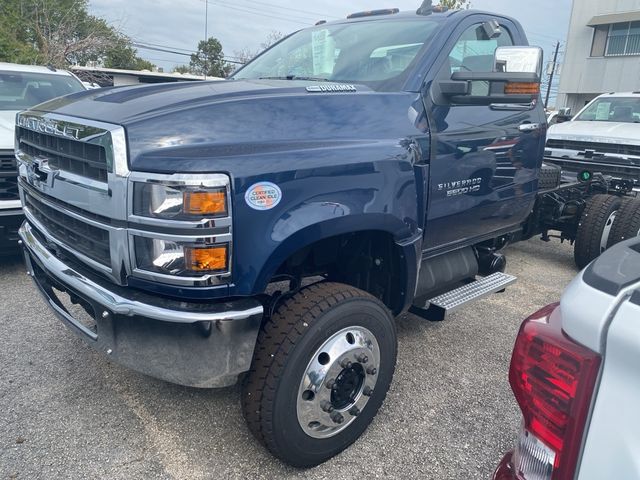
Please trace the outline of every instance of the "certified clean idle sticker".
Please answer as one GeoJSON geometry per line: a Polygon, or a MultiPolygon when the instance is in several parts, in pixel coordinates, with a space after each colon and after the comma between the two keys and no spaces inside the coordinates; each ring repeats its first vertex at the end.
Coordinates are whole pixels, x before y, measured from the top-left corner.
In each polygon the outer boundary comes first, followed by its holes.
{"type": "Polygon", "coordinates": [[[278,186],[270,182],[260,182],[255,184],[254,184],[249,188],[245,194],[245,200],[248,206],[256,210],[266,210],[274,208],[281,201],[282,193],[278,186]]]}

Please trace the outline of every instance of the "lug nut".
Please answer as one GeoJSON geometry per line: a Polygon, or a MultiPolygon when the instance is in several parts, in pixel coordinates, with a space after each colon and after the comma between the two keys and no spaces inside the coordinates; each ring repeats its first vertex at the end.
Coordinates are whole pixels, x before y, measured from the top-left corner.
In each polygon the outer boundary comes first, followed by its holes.
{"type": "Polygon", "coordinates": [[[362,353],[356,357],[356,359],[359,363],[366,364],[368,361],[368,357],[366,354],[362,353]]]}
{"type": "Polygon", "coordinates": [[[333,412],[334,408],[331,404],[330,402],[325,400],[321,404],[321,409],[325,412],[329,413],[333,412]]]}
{"type": "Polygon", "coordinates": [[[326,385],[326,388],[331,389],[334,387],[335,383],[335,379],[331,379],[327,381],[325,385],[326,385]]]}
{"type": "Polygon", "coordinates": [[[344,418],[343,415],[338,412],[333,412],[330,416],[331,420],[335,423],[340,424],[344,422],[344,418]]]}
{"type": "Polygon", "coordinates": [[[347,359],[343,359],[340,364],[342,368],[346,369],[350,369],[352,366],[352,362],[351,362],[347,359]]]}
{"type": "Polygon", "coordinates": [[[365,386],[362,393],[366,396],[370,396],[373,394],[374,390],[368,386],[365,386]]]}
{"type": "Polygon", "coordinates": [[[361,413],[358,407],[354,406],[348,411],[349,413],[349,414],[355,417],[359,415],[361,413]]]}
{"type": "Polygon", "coordinates": [[[375,367],[371,366],[367,368],[366,372],[370,375],[376,375],[377,373],[377,369],[375,367]]]}

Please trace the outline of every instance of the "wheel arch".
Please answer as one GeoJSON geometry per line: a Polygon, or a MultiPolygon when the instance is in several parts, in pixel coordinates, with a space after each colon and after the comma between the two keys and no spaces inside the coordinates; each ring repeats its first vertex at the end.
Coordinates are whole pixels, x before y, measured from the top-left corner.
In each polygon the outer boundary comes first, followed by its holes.
{"type": "Polygon", "coordinates": [[[352,285],[376,296],[396,315],[407,308],[413,298],[422,241],[422,232],[418,230],[413,236],[408,232],[407,226],[391,214],[370,214],[354,215],[328,220],[305,227],[285,238],[272,253],[258,275],[255,290],[264,291],[270,282],[282,275],[297,275],[324,274],[331,280],[352,285]],[[393,278],[393,287],[388,283],[386,287],[381,286],[381,274],[390,274],[389,282],[393,278]],[[359,246],[369,249],[353,261],[342,261],[359,252],[359,246]]]}

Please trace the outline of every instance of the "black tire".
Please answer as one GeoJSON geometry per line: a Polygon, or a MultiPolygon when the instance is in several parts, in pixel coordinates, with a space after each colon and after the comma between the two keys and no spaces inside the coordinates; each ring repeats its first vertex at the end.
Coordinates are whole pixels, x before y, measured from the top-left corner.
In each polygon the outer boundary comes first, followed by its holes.
{"type": "Polygon", "coordinates": [[[588,264],[599,256],[603,251],[603,242],[606,247],[608,240],[605,236],[607,231],[612,228],[613,216],[620,208],[622,201],[619,197],[610,195],[598,194],[589,199],[579,222],[574,249],[574,260],[579,269],[585,268],[588,264]]]}
{"type": "Polygon", "coordinates": [[[624,201],[616,217],[609,239],[609,247],[628,239],[633,238],[640,235],[640,199],[634,198],[629,198],[624,201]]]}
{"type": "Polygon", "coordinates": [[[547,190],[555,188],[560,185],[561,179],[561,168],[555,165],[543,163],[540,172],[538,187],[541,190],[547,190]]]}
{"type": "Polygon", "coordinates": [[[251,368],[242,385],[242,410],[251,432],[274,455],[289,465],[300,468],[313,467],[335,456],[358,439],[372,421],[384,400],[394,373],[397,351],[397,339],[394,317],[384,305],[366,292],[344,284],[325,282],[306,287],[280,305],[270,320],[266,322],[260,332],[251,368]],[[328,438],[314,438],[303,431],[296,414],[300,383],[312,357],[331,336],[355,325],[366,328],[372,333],[379,346],[380,360],[375,387],[362,411],[342,430],[328,438]]]}

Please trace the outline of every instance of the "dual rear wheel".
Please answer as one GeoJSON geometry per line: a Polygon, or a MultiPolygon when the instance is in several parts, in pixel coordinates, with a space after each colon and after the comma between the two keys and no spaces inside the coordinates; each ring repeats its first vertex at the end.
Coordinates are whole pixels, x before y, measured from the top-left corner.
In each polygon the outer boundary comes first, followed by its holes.
{"type": "Polygon", "coordinates": [[[588,201],[579,223],[575,242],[574,257],[576,265],[580,268],[584,268],[607,249],[620,242],[640,234],[640,199],[634,198],[622,198],[617,196],[600,194],[594,196],[588,201]]]}

